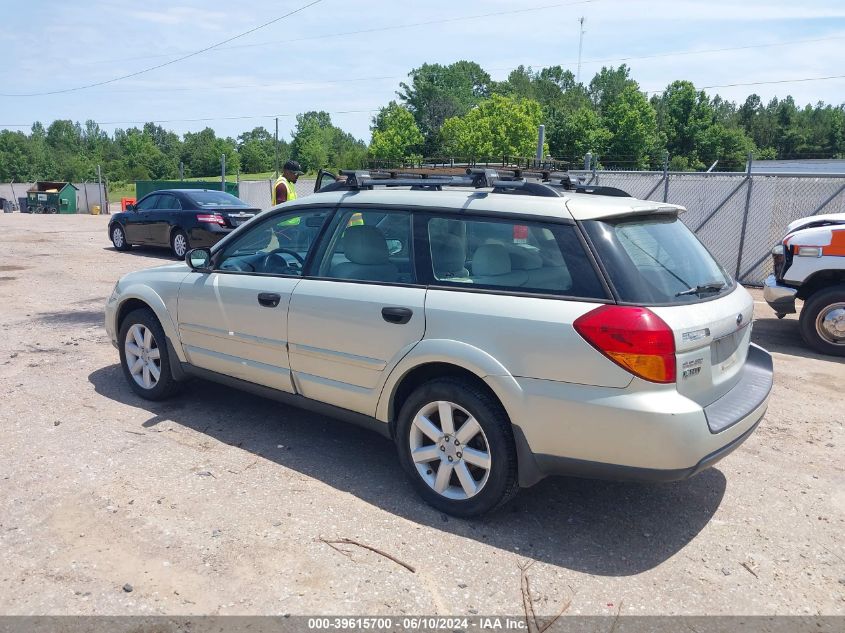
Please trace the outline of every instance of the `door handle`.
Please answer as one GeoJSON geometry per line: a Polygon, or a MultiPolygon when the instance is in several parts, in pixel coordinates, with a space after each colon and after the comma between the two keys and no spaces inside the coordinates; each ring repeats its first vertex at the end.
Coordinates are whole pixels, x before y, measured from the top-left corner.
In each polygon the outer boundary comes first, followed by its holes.
{"type": "Polygon", "coordinates": [[[411,309],[402,307],[386,307],[382,309],[381,313],[384,320],[390,323],[397,324],[405,324],[409,322],[412,317],[413,313],[411,309]]]}
{"type": "Polygon", "coordinates": [[[276,293],[258,293],[258,302],[261,306],[273,308],[278,306],[281,299],[281,295],[276,293]]]}

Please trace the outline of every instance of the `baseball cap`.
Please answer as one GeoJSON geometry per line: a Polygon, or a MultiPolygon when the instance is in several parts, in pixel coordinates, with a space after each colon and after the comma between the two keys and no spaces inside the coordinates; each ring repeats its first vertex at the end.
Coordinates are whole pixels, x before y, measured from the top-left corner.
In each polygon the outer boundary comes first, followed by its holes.
{"type": "Polygon", "coordinates": [[[298,175],[302,175],[304,173],[301,168],[300,164],[296,161],[292,160],[288,160],[290,161],[285,162],[283,168],[284,170],[292,172],[298,175]]]}

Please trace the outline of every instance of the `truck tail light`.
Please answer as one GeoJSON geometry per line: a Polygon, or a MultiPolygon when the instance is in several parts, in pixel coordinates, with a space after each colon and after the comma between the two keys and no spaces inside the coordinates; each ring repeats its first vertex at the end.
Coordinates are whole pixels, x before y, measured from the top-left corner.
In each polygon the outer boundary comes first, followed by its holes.
{"type": "Polygon", "coordinates": [[[207,223],[217,224],[221,226],[225,226],[225,220],[222,215],[218,214],[197,214],[197,221],[207,223]]]}
{"type": "Polygon", "coordinates": [[[676,379],[676,365],[674,333],[664,321],[648,309],[640,307],[605,305],[588,312],[574,321],[574,328],[583,338],[605,356],[629,372],[648,381],[659,383],[673,383],[676,379]]]}

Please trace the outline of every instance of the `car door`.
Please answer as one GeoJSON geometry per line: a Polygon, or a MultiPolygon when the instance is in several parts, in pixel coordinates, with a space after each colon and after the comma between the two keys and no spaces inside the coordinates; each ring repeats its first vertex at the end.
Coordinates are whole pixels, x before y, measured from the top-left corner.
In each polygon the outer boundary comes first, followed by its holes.
{"type": "Polygon", "coordinates": [[[301,279],[305,262],[318,238],[322,226],[330,214],[330,209],[314,208],[306,210],[287,209],[284,213],[273,213],[233,239],[226,242],[212,255],[213,271],[209,273],[191,272],[180,285],[177,315],[180,340],[188,361],[195,366],[243,380],[288,392],[294,391],[290,375],[287,345],[288,310],[291,294],[301,279]],[[291,226],[297,227],[295,242],[289,239],[291,226]]]}
{"type": "Polygon", "coordinates": [[[407,212],[347,208],[338,211],[310,276],[299,283],[294,290],[289,313],[288,334],[291,366],[297,390],[305,396],[340,407],[373,416],[382,387],[390,370],[422,339],[425,328],[424,307],[426,288],[416,283],[410,216],[407,212]]]}
{"type": "Polygon", "coordinates": [[[150,243],[149,223],[156,206],[159,200],[159,194],[150,194],[137,203],[133,211],[126,214],[125,219],[125,230],[127,242],[131,244],[146,244],[150,243]]]}
{"type": "Polygon", "coordinates": [[[172,227],[180,225],[179,218],[182,209],[181,204],[176,196],[172,194],[160,194],[158,202],[154,210],[149,212],[149,218],[147,223],[149,234],[150,242],[160,246],[170,246],[170,239],[172,227]]]}

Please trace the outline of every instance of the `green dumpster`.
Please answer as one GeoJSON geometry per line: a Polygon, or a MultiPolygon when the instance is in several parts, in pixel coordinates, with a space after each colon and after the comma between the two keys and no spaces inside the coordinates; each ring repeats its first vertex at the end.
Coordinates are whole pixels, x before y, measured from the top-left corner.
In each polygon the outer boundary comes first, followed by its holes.
{"type": "Polygon", "coordinates": [[[77,188],[72,183],[51,181],[40,181],[35,183],[34,187],[27,192],[27,205],[30,213],[47,214],[61,213],[66,214],[77,214],[77,188]]]}

